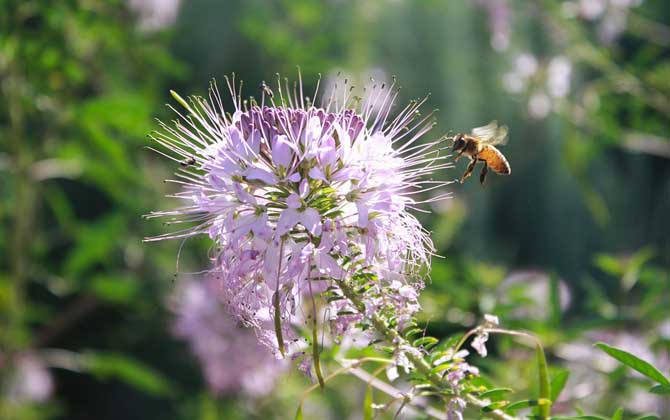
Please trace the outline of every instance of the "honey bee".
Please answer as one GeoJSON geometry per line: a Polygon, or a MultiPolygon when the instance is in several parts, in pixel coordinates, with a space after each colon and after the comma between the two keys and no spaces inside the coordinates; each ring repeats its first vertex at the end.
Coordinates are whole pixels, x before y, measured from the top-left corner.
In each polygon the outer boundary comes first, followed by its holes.
{"type": "Polygon", "coordinates": [[[460,180],[461,184],[471,175],[477,162],[484,162],[480,177],[480,182],[483,186],[489,167],[498,174],[507,175],[511,174],[511,167],[504,155],[494,146],[499,145],[503,145],[507,143],[508,127],[504,125],[501,126],[494,120],[487,125],[480,127],[474,128],[470,134],[458,134],[451,138],[453,142],[452,150],[457,154],[455,160],[457,161],[462,155],[466,155],[470,159],[470,163],[460,180]]]}

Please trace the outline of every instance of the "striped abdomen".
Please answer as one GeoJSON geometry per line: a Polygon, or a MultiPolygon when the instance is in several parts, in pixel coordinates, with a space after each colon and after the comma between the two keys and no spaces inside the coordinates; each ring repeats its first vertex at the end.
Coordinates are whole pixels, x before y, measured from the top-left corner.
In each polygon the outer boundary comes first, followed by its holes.
{"type": "Polygon", "coordinates": [[[507,160],[503,154],[496,148],[490,145],[485,145],[482,149],[477,155],[478,159],[486,161],[489,168],[490,168],[497,173],[505,175],[509,175],[511,172],[511,168],[507,160]]]}

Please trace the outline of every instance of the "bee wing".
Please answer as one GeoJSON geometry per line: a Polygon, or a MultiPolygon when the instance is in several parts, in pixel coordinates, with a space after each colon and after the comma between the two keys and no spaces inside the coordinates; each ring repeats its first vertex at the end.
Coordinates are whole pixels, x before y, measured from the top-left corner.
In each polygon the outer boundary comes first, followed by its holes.
{"type": "Polygon", "coordinates": [[[493,145],[506,145],[508,141],[508,134],[509,128],[505,125],[502,126],[498,128],[496,133],[492,139],[488,141],[488,144],[493,145]]]}
{"type": "Polygon", "coordinates": [[[496,135],[498,128],[497,120],[493,120],[488,124],[484,126],[473,128],[471,134],[485,142],[487,142],[491,139],[496,135]]]}
{"type": "Polygon", "coordinates": [[[504,145],[507,141],[508,127],[504,125],[499,127],[497,121],[495,120],[484,126],[475,128],[472,131],[472,135],[477,137],[483,142],[487,144],[494,145],[504,145]]]}

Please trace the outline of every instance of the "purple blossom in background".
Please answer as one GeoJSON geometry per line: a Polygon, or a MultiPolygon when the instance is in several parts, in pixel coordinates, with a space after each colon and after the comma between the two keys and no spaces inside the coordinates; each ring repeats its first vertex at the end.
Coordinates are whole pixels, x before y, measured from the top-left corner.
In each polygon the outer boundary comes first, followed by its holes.
{"type": "Polygon", "coordinates": [[[597,24],[597,34],[601,41],[605,43],[612,43],[626,30],[629,10],[642,4],[642,0],[580,0],[576,2],[567,2],[562,6],[568,15],[576,15],[586,20],[596,22],[597,24]]]}
{"type": "Polygon", "coordinates": [[[488,15],[488,22],[491,35],[491,46],[497,51],[503,51],[508,49],[510,42],[511,11],[507,0],[478,0],[477,2],[479,6],[485,9],[488,15]]]}
{"type": "Polygon", "coordinates": [[[176,335],[187,340],[199,360],[209,387],[216,393],[241,393],[251,396],[261,396],[270,392],[274,387],[278,377],[287,368],[285,363],[273,357],[266,347],[260,345],[252,330],[240,326],[225,310],[218,297],[216,284],[208,279],[203,281],[189,280],[180,286],[173,297],[172,308],[177,317],[173,329],[176,335]]]}
{"type": "Polygon", "coordinates": [[[44,360],[37,354],[30,352],[27,352],[16,355],[13,360],[14,368],[11,376],[7,393],[9,400],[16,403],[35,402],[45,402],[50,398],[53,392],[54,385],[52,377],[44,360]]]}
{"type": "MultiPolygon", "coordinates": [[[[279,82],[273,95],[264,88],[260,102],[243,102],[235,81],[227,81],[233,104],[232,114],[224,111],[223,101],[214,85],[207,100],[192,97],[190,103],[174,94],[187,113],[173,126],[164,125],[153,137],[168,153],[159,152],[182,164],[175,181],[182,189],[174,195],[185,204],[176,210],[151,213],[152,217],[169,217],[176,223],[191,222],[190,227],[149,240],[207,235],[216,243],[211,274],[214,292],[236,320],[254,329],[259,340],[276,354],[295,355],[305,343],[299,339],[301,326],[310,326],[320,310],[327,307],[327,323],[333,336],[343,336],[370,314],[389,314],[400,327],[419,309],[418,292],[423,286],[420,269],[428,264],[433,248],[427,233],[409,210],[420,204],[416,194],[445,186],[446,182],[421,179],[426,175],[451,166],[439,149],[441,140],[422,142],[418,141],[433,125],[430,115],[423,117],[417,112],[424,101],[413,101],[394,116],[390,112],[398,93],[393,84],[370,85],[364,98],[353,98],[345,80],[345,89],[332,89],[336,94],[325,95],[323,107],[312,106],[312,100],[304,95],[301,81],[291,90],[279,82]],[[358,312],[340,289],[342,282],[355,281],[366,313],[358,312]]],[[[424,202],[447,198],[443,192],[424,202]]]]}
{"type": "Polygon", "coordinates": [[[143,29],[149,31],[159,30],[174,24],[178,16],[181,0],[128,0],[128,4],[131,10],[137,15],[139,26],[143,29]]]}
{"type": "Polygon", "coordinates": [[[572,62],[566,57],[561,55],[555,56],[541,62],[532,53],[524,52],[515,56],[513,69],[503,75],[502,80],[504,88],[511,93],[518,94],[524,93],[528,95],[528,113],[532,118],[539,119],[547,117],[551,111],[559,108],[562,101],[570,92],[572,73],[572,62]]]}

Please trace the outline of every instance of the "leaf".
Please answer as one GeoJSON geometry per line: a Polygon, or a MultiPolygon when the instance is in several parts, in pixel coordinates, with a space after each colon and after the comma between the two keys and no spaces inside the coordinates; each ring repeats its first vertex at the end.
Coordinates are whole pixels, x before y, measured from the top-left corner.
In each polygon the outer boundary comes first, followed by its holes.
{"type": "Polygon", "coordinates": [[[623,408],[621,407],[619,407],[615,412],[612,417],[611,420],[622,420],[624,412],[623,408]]]}
{"type": "Polygon", "coordinates": [[[423,329],[419,328],[412,328],[404,333],[404,336],[409,339],[410,337],[418,334],[422,334],[424,331],[423,329]]]}
{"type": "Polygon", "coordinates": [[[374,416],[373,401],[373,389],[371,385],[368,385],[366,391],[364,399],[363,416],[364,420],[372,420],[374,416]]]}
{"type": "Polygon", "coordinates": [[[303,420],[303,409],[302,402],[301,402],[298,407],[297,412],[296,410],[295,420],[303,420]]]}
{"type": "Polygon", "coordinates": [[[609,346],[608,344],[600,342],[595,344],[595,346],[620,362],[653,380],[659,383],[665,387],[670,389],[670,382],[656,367],[632,354],[616,347],[609,346]]]}
{"type": "Polygon", "coordinates": [[[656,384],[648,391],[654,394],[670,394],[670,387],[659,384],[656,384]]]}
{"type": "Polygon", "coordinates": [[[505,407],[508,403],[507,401],[498,401],[493,403],[492,403],[484,407],[482,407],[481,411],[487,413],[487,412],[491,412],[505,407]]]}
{"type": "Polygon", "coordinates": [[[569,377],[570,372],[567,370],[562,370],[554,376],[550,383],[551,393],[551,399],[554,403],[558,398],[561,392],[565,386],[567,381],[569,377]]]}
{"type": "Polygon", "coordinates": [[[580,416],[568,417],[551,417],[550,420],[607,420],[609,419],[600,416],[586,415],[578,415],[580,416]]]}
{"type": "Polygon", "coordinates": [[[103,354],[99,353],[86,353],[83,358],[86,368],[94,375],[104,380],[110,378],[117,379],[141,391],[154,395],[169,395],[172,391],[172,387],[168,380],[159,372],[139,361],[124,355],[112,353],[103,354]]]}
{"type": "Polygon", "coordinates": [[[661,418],[656,415],[653,414],[649,415],[644,415],[633,420],[661,420],[659,419],[661,418]]]}
{"type": "Polygon", "coordinates": [[[494,400],[494,401],[500,398],[505,394],[511,392],[513,392],[513,390],[509,388],[495,388],[482,393],[479,396],[479,398],[486,399],[494,400]]]}
{"type": "Polygon", "coordinates": [[[440,365],[439,365],[431,369],[431,374],[436,374],[448,369],[452,367],[454,365],[451,363],[445,363],[440,365]]]}
{"type": "Polygon", "coordinates": [[[439,340],[433,337],[426,336],[428,337],[423,337],[416,340],[414,340],[413,345],[415,347],[431,347],[436,344],[439,340]]]}
{"type": "Polygon", "coordinates": [[[551,325],[556,326],[560,325],[561,319],[561,301],[558,276],[552,273],[549,278],[550,291],[549,296],[549,302],[550,314],[549,318],[551,325]]]}
{"type": "Polygon", "coordinates": [[[543,348],[538,342],[536,345],[536,354],[538,366],[539,394],[540,400],[548,400],[550,404],[543,404],[539,406],[539,413],[541,418],[545,419],[549,417],[551,406],[551,391],[547,363],[543,348]]]}
{"type": "Polygon", "coordinates": [[[515,402],[510,404],[505,407],[505,411],[531,407],[543,407],[551,405],[551,401],[547,399],[538,399],[536,400],[523,400],[515,402]]]}
{"type": "Polygon", "coordinates": [[[90,282],[89,286],[96,297],[111,303],[128,303],[137,295],[139,284],[135,279],[122,276],[115,276],[111,277],[103,276],[97,276],[90,282]]]}
{"type": "Polygon", "coordinates": [[[76,238],[77,244],[72,251],[70,251],[66,260],[64,268],[66,273],[69,277],[78,277],[86,271],[100,264],[108,264],[111,259],[110,257],[119,246],[126,234],[127,221],[124,219],[124,215],[118,213],[106,217],[95,222],[88,224],[80,223],[77,229],[76,238]]]}

